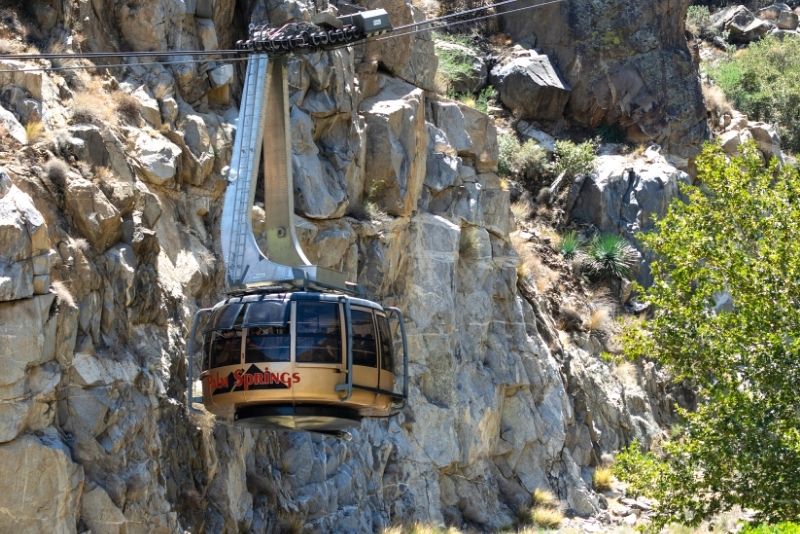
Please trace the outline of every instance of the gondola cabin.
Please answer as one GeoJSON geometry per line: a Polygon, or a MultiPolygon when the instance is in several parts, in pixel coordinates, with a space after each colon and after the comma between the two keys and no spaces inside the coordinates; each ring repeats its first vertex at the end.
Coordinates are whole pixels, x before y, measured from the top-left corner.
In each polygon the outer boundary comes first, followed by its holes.
{"type": "MultiPolygon", "coordinates": [[[[251,426],[340,432],[357,425],[360,418],[390,416],[406,396],[395,393],[395,354],[390,320],[395,313],[402,329],[402,316],[393,308],[385,309],[376,303],[347,295],[306,292],[237,295],[219,303],[212,310],[203,334],[204,347],[201,378],[204,405],[217,416],[251,426]]],[[[403,346],[403,361],[407,360],[403,346]]]]}

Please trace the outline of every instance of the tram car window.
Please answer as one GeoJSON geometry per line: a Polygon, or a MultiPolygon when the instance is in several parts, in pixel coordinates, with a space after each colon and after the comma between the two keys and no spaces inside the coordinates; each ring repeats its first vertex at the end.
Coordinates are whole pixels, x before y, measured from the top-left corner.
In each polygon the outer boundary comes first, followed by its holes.
{"type": "Polygon", "coordinates": [[[301,363],[339,364],[342,360],[341,345],[342,341],[339,314],[339,305],[335,302],[301,301],[296,301],[296,362],[301,363]]]}
{"type": "Polygon", "coordinates": [[[289,362],[291,345],[290,341],[289,328],[280,326],[265,326],[261,327],[253,327],[249,328],[245,347],[245,363],[270,362],[289,362]]]}
{"type": "Polygon", "coordinates": [[[241,364],[241,355],[242,333],[240,329],[232,330],[218,331],[213,334],[211,359],[210,366],[214,368],[223,366],[241,364]]]}
{"type": "Polygon", "coordinates": [[[393,372],[394,368],[393,347],[391,332],[387,317],[380,315],[376,315],[380,337],[381,355],[381,369],[388,371],[393,372]]]}
{"type": "Polygon", "coordinates": [[[351,311],[352,322],[353,364],[358,365],[372,367],[377,367],[377,352],[375,331],[372,312],[354,309],[351,311]]]}

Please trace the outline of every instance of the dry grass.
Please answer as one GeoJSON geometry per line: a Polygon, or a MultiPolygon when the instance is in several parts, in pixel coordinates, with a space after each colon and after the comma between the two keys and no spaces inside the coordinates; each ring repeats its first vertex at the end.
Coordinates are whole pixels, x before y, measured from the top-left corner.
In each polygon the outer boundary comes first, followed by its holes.
{"type": "Polygon", "coordinates": [[[538,488],[534,490],[532,496],[534,505],[539,507],[552,508],[557,508],[559,505],[559,501],[551,491],[543,489],[538,488]]]}
{"type": "Polygon", "coordinates": [[[611,467],[598,467],[593,474],[593,484],[595,489],[602,492],[611,490],[614,479],[611,467]]]}
{"type": "Polygon", "coordinates": [[[97,183],[102,182],[109,182],[114,180],[114,174],[112,170],[108,167],[99,167],[94,170],[93,182],[97,183]]]}
{"type": "Polygon", "coordinates": [[[39,121],[30,121],[25,125],[25,129],[29,145],[30,144],[34,144],[40,140],[44,138],[45,130],[43,124],[39,121]]]}
{"type": "Polygon", "coordinates": [[[68,287],[61,281],[56,280],[51,283],[51,292],[55,294],[60,304],[64,304],[69,307],[77,309],[77,305],[75,300],[68,287]]]}
{"type": "Polygon", "coordinates": [[[99,125],[112,125],[116,123],[112,106],[107,95],[101,91],[89,89],[75,93],[72,104],[73,117],[73,121],[77,123],[89,123],[99,125]]]}
{"type": "Polygon", "coordinates": [[[84,253],[89,250],[90,246],[89,242],[83,238],[70,238],[70,248],[80,251],[84,253]]]}
{"type": "Polygon", "coordinates": [[[117,91],[112,94],[112,98],[115,109],[119,116],[127,120],[128,123],[138,124],[141,116],[141,103],[135,96],[121,91],[117,91]]]}
{"type": "Polygon", "coordinates": [[[707,110],[715,117],[718,117],[731,111],[732,107],[721,88],[715,85],[703,84],[702,87],[702,91],[707,110]]]}
{"type": "Polygon", "coordinates": [[[544,293],[550,290],[559,279],[559,274],[546,266],[540,259],[536,253],[532,244],[518,234],[513,234],[511,237],[512,246],[519,256],[519,262],[517,266],[517,271],[518,277],[522,279],[531,278],[539,293],[544,293]]]}
{"type": "Polygon", "coordinates": [[[118,126],[120,116],[131,122],[138,123],[140,104],[138,100],[133,96],[118,90],[109,92],[101,79],[95,78],[81,79],[82,89],[74,94],[72,105],[73,115],[73,122],[80,123],[89,123],[104,126],[118,126]]]}
{"type": "Polygon", "coordinates": [[[382,531],[382,534],[461,534],[461,531],[453,527],[442,527],[418,522],[410,525],[395,525],[387,528],[382,531]]]}
{"type": "Polygon", "coordinates": [[[563,513],[559,509],[544,507],[535,507],[531,512],[531,521],[538,527],[546,529],[555,529],[560,526],[564,519],[563,513]]]}
{"type": "Polygon", "coordinates": [[[533,209],[532,203],[526,196],[518,201],[511,204],[511,211],[515,221],[518,224],[529,219],[533,209]]]}
{"type": "Polygon", "coordinates": [[[490,41],[493,45],[500,46],[511,46],[513,43],[513,39],[509,35],[502,33],[497,33],[490,36],[490,41]]]}
{"type": "Polygon", "coordinates": [[[615,324],[613,316],[613,308],[609,305],[604,303],[592,307],[591,313],[586,321],[586,328],[588,332],[603,337],[607,337],[613,334],[615,328],[615,324]]]}

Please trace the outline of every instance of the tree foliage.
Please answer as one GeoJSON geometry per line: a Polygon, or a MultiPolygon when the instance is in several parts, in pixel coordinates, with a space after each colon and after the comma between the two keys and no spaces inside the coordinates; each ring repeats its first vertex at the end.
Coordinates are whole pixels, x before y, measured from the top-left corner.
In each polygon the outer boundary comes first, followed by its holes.
{"type": "Polygon", "coordinates": [[[699,401],[697,411],[682,411],[682,426],[665,446],[663,469],[650,472],[651,495],[660,500],[659,520],[693,524],[736,505],[755,510],[761,520],[773,522],[800,519],[800,313],[800,174],[791,166],[764,165],[755,146],[746,146],[741,157],[727,158],[717,146],[707,147],[697,160],[699,187],[686,187],[687,202],[675,201],[654,232],[643,237],[644,242],[659,258],[653,265],[654,284],[642,296],[653,305],[654,317],[643,326],[626,332],[625,345],[627,356],[654,358],[669,368],[677,379],[695,383],[699,401]]]}

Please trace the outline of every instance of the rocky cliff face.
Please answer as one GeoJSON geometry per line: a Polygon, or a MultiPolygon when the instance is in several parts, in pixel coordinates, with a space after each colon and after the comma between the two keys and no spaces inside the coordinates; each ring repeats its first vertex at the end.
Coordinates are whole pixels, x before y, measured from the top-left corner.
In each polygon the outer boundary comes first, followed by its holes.
{"type": "MultiPolygon", "coordinates": [[[[689,0],[668,0],[650,3],[633,0],[580,0],[550,4],[525,17],[515,12],[501,18],[501,28],[516,39],[551,56],[571,87],[571,93],[564,114],[578,123],[595,128],[601,126],[619,126],[629,140],[636,142],[657,142],[673,153],[685,157],[693,156],[707,137],[706,116],[698,76],[684,37],[684,22],[689,0]]],[[[516,3],[501,9],[516,9],[516,3]]]]}
{"type": "MultiPolygon", "coordinates": [[[[3,102],[10,116],[3,121],[21,137],[2,136],[0,188],[0,466],[0,531],[109,532],[275,532],[302,526],[324,531],[375,531],[388,524],[421,520],[494,529],[510,525],[536,488],[552,488],[573,512],[593,515],[602,505],[590,487],[591,473],[602,455],[638,437],[649,441],[669,412],[658,374],[653,368],[622,376],[596,357],[600,349],[588,336],[558,331],[544,298],[530,285],[518,290],[517,257],[510,243],[509,193],[496,175],[497,147],[494,125],[486,115],[427,93],[435,68],[431,42],[420,35],[358,50],[308,55],[291,63],[293,160],[301,235],[312,262],[342,270],[388,304],[401,306],[408,320],[411,361],[411,396],[408,408],[390,420],[366,420],[349,441],[308,433],[257,432],[214,422],[205,412],[184,408],[187,327],[193,311],[222,297],[218,223],[236,117],[237,72],[215,62],[136,66],[93,77],[69,71],[49,74],[23,72],[24,62],[1,61],[3,102]],[[35,111],[42,119],[46,135],[38,140],[18,123],[35,111]],[[354,218],[368,200],[387,215],[354,218]]],[[[71,48],[79,37],[88,49],[227,48],[251,18],[279,23],[290,16],[307,17],[309,8],[292,2],[235,4],[232,0],[94,0],[85,2],[41,2],[27,12],[7,10],[3,31],[10,47],[21,47],[21,31],[71,48]]],[[[398,0],[390,4],[394,25],[418,19],[417,9],[398,0]]],[[[651,54],[678,54],[667,41],[664,53],[646,39],[651,54]]],[[[670,14],[654,5],[655,17],[670,14]]]]}

